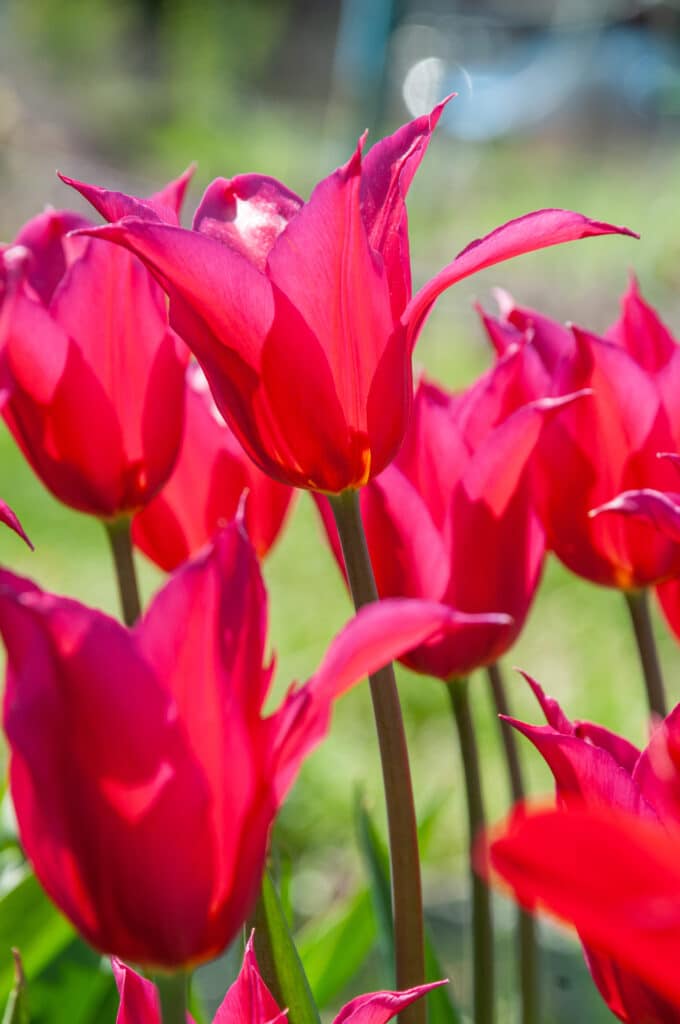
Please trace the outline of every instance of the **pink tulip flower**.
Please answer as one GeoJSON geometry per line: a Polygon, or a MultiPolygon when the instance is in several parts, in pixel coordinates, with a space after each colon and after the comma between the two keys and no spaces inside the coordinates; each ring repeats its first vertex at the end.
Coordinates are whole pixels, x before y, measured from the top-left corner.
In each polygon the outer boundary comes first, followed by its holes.
{"type": "Polygon", "coordinates": [[[539,750],[555,777],[559,806],[575,811],[575,816],[546,814],[524,825],[521,812],[491,853],[493,867],[515,888],[520,899],[531,896],[576,924],[585,946],[589,969],[606,1003],[620,1019],[629,1023],[670,1024],[676,1020],[680,1006],[680,985],[669,986],[660,979],[680,950],[680,891],[677,867],[661,870],[657,860],[680,855],[680,705],[657,727],[643,752],[623,738],[592,722],[570,722],[556,701],[547,697],[537,683],[528,679],[548,724],[540,727],[508,719],[539,750]],[[601,937],[619,928],[619,941],[601,937]],[[542,862],[534,880],[533,861],[540,858],[542,862]],[[593,924],[597,915],[604,921],[602,932],[593,924]],[[651,958],[652,943],[656,943],[653,964],[651,958]]]}
{"type": "MultiPolygon", "coordinates": [[[[434,384],[422,381],[415,395],[413,418],[403,445],[392,465],[361,491],[361,510],[380,597],[408,596],[440,601],[467,613],[500,612],[506,616],[482,628],[429,640],[400,659],[417,671],[450,680],[496,660],[514,643],[524,624],[540,580],[545,551],[545,533],[533,504],[530,472],[533,453],[546,422],[573,398],[529,402],[524,395],[522,353],[511,352],[464,393],[452,396],[434,384]]],[[[337,560],[342,564],[334,523],[324,498],[319,503],[337,560]]]]}
{"type": "Polygon", "coordinates": [[[74,601],[49,594],[7,572],[0,574],[0,629],[9,655],[3,719],[10,750],[10,787],[24,849],[48,895],[94,947],[134,962],[169,969],[185,967],[218,955],[239,930],[251,908],[260,883],[271,823],[305,756],[326,735],[332,702],[361,678],[431,635],[465,627],[467,620],[441,605],[421,602],[381,602],[364,609],[334,638],[318,671],[303,686],[291,688],[279,708],[265,717],[262,712],[273,674],[273,662],[263,663],[266,635],[266,596],[254,549],[237,523],[221,531],[210,548],[176,572],[154,599],[144,617],[131,629],[74,601]]]}
{"type": "MultiPolygon", "coordinates": [[[[183,380],[187,357],[186,348],[169,325],[165,295],[137,257],[98,241],[68,235],[74,228],[91,226],[90,222],[68,211],[49,210],[28,222],[11,245],[0,252],[6,286],[0,292],[0,372],[7,397],[3,410],[5,420],[34,471],[57,498],[73,508],[108,519],[144,506],[166,481],[174,465],[181,439],[183,410],[183,380]]],[[[182,197],[187,181],[186,175],[146,203],[170,219],[182,197]]]]}
{"type": "Polygon", "coordinates": [[[112,224],[95,232],[128,248],[145,261],[170,296],[172,323],[203,366],[219,409],[252,459],[269,475],[291,485],[332,493],[364,485],[389,464],[400,447],[410,415],[412,399],[411,353],[420,328],[438,295],[456,282],[484,268],[526,252],[586,236],[628,231],[563,210],[542,210],[514,220],[472,243],[413,296],[405,198],[446,101],[431,112],[405,125],[363,155],[364,137],[347,163],[318,184],[307,203],[273,178],[252,174],[214,181],[204,194],[189,231],[168,223],[135,199],[68,179],[112,224]]]}
{"type": "Polygon", "coordinates": [[[504,295],[501,320],[484,316],[485,325],[499,353],[520,346],[525,360],[525,388],[536,398],[587,388],[592,389],[592,398],[574,404],[548,426],[540,442],[539,457],[544,469],[533,480],[537,501],[547,533],[548,546],[569,569],[590,581],[627,590],[656,583],[680,573],[680,548],[644,521],[611,516],[592,516],[591,510],[608,502],[625,489],[647,487],[671,490],[676,480],[672,467],[656,458],[659,451],[676,451],[680,445],[680,349],[652,309],[643,302],[634,281],[623,299],[622,317],[603,338],[577,328],[566,328],[535,311],[518,307],[504,295]]]}

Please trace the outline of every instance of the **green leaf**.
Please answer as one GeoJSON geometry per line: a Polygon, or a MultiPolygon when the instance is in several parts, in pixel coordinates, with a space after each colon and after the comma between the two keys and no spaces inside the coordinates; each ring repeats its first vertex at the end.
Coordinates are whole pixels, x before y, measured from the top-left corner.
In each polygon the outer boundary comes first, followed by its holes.
{"type": "Polygon", "coordinates": [[[307,925],[297,938],[298,949],[317,1005],[321,1009],[325,1008],[345,989],[370,953],[375,941],[377,930],[371,895],[365,887],[353,897],[348,906],[343,906],[339,912],[324,915],[322,920],[307,925]]]}
{"type": "Polygon", "coordinates": [[[261,895],[256,914],[256,950],[257,948],[257,930],[266,927],[273,960],[271,967],[275,973],[279,998],[281,999],[281,1008],[288,1008],[288,1020],[293,1024],[320,1024],[320,1019],[305,972],[290,933],[283,909],[269,872],[266,872],[262,884],[261,895]]]}
{"type": "Polygon", "coordinates": [[[28,1024],[28,1013],[26,999],[26,984],[20,955],[18,949],[13,949],[12,953],[14,960],[14,985],[10,993],[2,1020],[2,1024],[28,1024]]]}
{"type": "Polygon", "coordinates": [[[24,969],[28,977],[33,979],[58,955],[73,942],[75,935],[74,929],[49,900],[34,876],[26,866],[17,871],[15,884],[0,898],[0,998],[5,1000],[12,988],[14,977],[14,966],[9,954],[15,946],[21,950],[24,969]]]}

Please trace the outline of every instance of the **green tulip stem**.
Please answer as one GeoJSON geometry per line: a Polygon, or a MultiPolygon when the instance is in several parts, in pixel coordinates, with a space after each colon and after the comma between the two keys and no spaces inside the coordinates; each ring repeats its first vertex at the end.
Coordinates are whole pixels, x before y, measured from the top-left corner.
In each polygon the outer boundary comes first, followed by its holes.
{"type": "MultiPolygon", "coordinates": [[[[370,676],[370,687],[381,758],[388,824],[395,943],[396,985],[397,989],[407,989],[423,983],[425,979],[425,963],[422,894],[416,817],[407,744],[393,666],[389,665],[370,676]]],[[[347,491],[329,497],[341,542],[352,598],[357,609],[378,599],[378,595],[363,528],[357,491],[347,491]]],[[[426,1016],[425,1000],[419,1000],[399,1014],[400,1024],[425,1024],[426,1016]]]]}
{"type": "Polygon", "coordinates": [[[182,970],[169,974],[157,974],[154,979],[159,993],[160,1009],[160,1016],[162,1024],[186,1024],[187,1014],[188,974],[182,970]]]}
{"type": "Polygon", "coordinates": [[[125,515],[116,519],[103,521],[108,536],[113,558],[124,622],[126,626],[131,627],[137,620],[141,613],[141,605],[134,561],[131,534],[131,519],[125,515]]]}
{"type": "MultiPolygon", "coordinates": [[[[526,911],[519,909],[517,922],[519,951],[518,949],[521,1001],[521,1024],[537,1024],[540,1020],[540,985],[539,952],[536,922],[534,916],[526,911]]],[[[499,724],[513,802],[523,801],[526,796],[515,730],[506,722],[499,719],[499,724]]],[[[500,667],[497,663],[492,663],[487,670],[494,703],[498,715],[509,716],[510,710],[500,667]]]]}
{"type": "Polygon", "coordinates": [[[664,718],[668,713],[664,686],[651,621],[649,608],[648,589],[644,588],[636,591],[625,591],[624,594],[631,618],[641,663],[650,712],[664,718]]]}
{"type": "Polygon", "coordinates": [[[473,946],[473,990],[474,1010],[473,1019],[476,1024],[494,1024],[494,958],[491,895],[487,885],[473,869],[473,852],[477,837],[484,828],[485,822],[478,750],[470,708],[467,678],[451,680],[447,687],[458,733],[465,785],[468,817],[472,912],[473,946]]]}

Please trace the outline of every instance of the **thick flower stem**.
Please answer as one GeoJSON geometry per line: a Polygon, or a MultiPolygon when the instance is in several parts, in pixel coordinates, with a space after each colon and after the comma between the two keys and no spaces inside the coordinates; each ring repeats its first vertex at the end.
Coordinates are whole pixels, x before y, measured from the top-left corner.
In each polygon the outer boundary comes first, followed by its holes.
{"type": "Polygon", "coordinates": [[[127,626],[132,627],[141,614],[141,606],[134,562],[131,535],[131,521],[129,517],[121,517],[114,520],[103,521],[108,536],[113,557],[124,621],[127,626]]]}
{"type": "Polygon", "coordinates": [[[624,592],[632,622],[641,663],[650,712],[666,718],[667,707],[664,684],[659,663],[649,610],[648,589],[644,588],[640,590],[624,592]]]}
{"type": "MultiPolygon", "coordinates": [[[[540,1017],[540,986],[539,953],[535,918],[532,914],[520,909],[518,915],[519,968],[521,1000],[521,1024],[538,1024],[540,1017]]],[[[512,799],[514,803],[524,800],[525,790],[515,732],[507,722],[499,720],[502,741],[507,767],[512,799]]],[[[495,707],[498,715],[509,716],[510,710],[499,663],[492,663],[487,670],[495,707]]]]}
{"type": "Polygon", "coordinates": [[[182,971],[169,974],[158,974],[154,979],[158,989],[162,1024],[186,1024],[188,984],[188,974],[182,971]]]}
{"type": "MultiPolygon", "coordinates": [[[[397,989],[407,989],[423,983],[425,978],[424,936],[421,881],[416,817],[406,739],[393,666],[389,665],[370,676],[370,686],[381,757],[388,823],[395,942],[396,984],[397,989]]],[[[346,569],[354,604],[357,609],[378,598],[360,513],[358,491],[346,491],[330,499],[343,551],[346,569]]],[[[425,1002],[420,1000],[401,1012],[399,1018],[402,1024],[425,1024],[425,1002]]]]}
{"type": "Polygon", "coordinates": [[[476,838],[485,825],[485,821],[478,752],[469,703],[467,679],[455,679],[447,686],[459,738],[467,801],[471,881],[473,941],[473,976],[474,1024],[494,1024],[494,959],[491,896],[488,887],[472,868],[472,854],[476,838]]]}

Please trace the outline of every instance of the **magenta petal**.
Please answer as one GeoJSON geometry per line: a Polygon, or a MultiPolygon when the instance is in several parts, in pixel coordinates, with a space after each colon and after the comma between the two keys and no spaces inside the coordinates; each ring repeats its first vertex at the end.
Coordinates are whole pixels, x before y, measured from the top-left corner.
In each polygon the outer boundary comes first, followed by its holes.
{"type": "Polygon", "coordinates": [[[428,147],[431,136],[444,108],[452,97],[448,97],[429,114],[420,117],[403,126],[391,136],[380,140],[372,147],[363,161],[360,194],[362,214],[371,247],[381,254],[390,279],[392,307],[395,316],[399,318],[411,295],[411,278],[405,198],[412,180],[428,147]]]}
{"type": "Polygon", "coordinates": [[[542,209],[512,220],[496,229],[487,235],[470,243],[452,262],[421,288],[408,305],[402,317],[413,345],[419,330],[430,308],[440,293],[458,281],[492,265],[522,254],[558,244],[591,236],[615,233],[638,237],[628,229],[589,219],[583,215],[572,211],[557,209],[542,209]]]}
{"type": "Polygon", "coordinates": [[[672,499],[680,497],[648,488],[637,490],[625,491],[612,500],[590,511],[589,515],[593,517],[610,514],[618,514],[641,517],[648,520],[666,536],[680,544],[680,504],[672,499]]]}
{"type": "Polygon", "coordinates": [[[309,201],[278,237],[269,254],[268,270],[271,280],[285,295],[304,320],[323,350],[330,366],[339,400],[349,426],[356,430],[367,431],[367,402],[378,363],[395,330],[390,303],[389,282],[382,262],[370,247],[359,203],[361,162],[358,151],[349,162],[317,185],[309,201]]]}
{"type": "Polygon", "coordinates": [[[26,534],[17,516],[8,504],[0,499],[0,521],[4,523],[24,540],[31,550],[34,550],[34,546],[26,534]]]}
{"type": "Polygon", "coordinates": [[[624,347],[639,365],[651,373],[659,371],[672,359],[676,352],[677,345],[672,335],[653,308],[642,297],[635,275],[631,275],[629,286],[621,302],[621,317],[604,335],[624,347]]]}
{"type": "Polygon", "coordinates": [[[120,1002],[115,1024],[160,1024],[160,1008],[157,990],[155,985],[140,975],[120,960],[114,957],[111,961],[114,976],[118,990],[120,1002]]]}
{"type": "Polygon", "coordinates": [[[462,626],[488,623],[506,625],[510,620],[506,615],[466,615],[437,602],[393,598],[364,607],[357,614],[333,640],[320,667],[307,685],[312,689],[317,699],[333,699],[341,695],[355,683],[400,655],[438,634],[456,630],[462,626]]]}
{"type": "Polygon", "coordinates": [[[424,598],[438,601],[442,599],[448,582],[450,570],[448,553],[441,533],[438,529],[423,497],[396,465],[391,465],[361,492],[361,512],[370,546],[372,563],[380,597],[397,597],[424,598]]]}
{"type": "Polygon", "coordinates": [[[255,174],[239,175],[232,179],[218,178],[209,185],[196,211],[193,222],[194,229],[231,247],[243,255],[259,269],[264,271],[270,250],[279,235],[303,205],[301,199],[274,178],[255,174]]]}
{"type": "Polygon", "coordinates": [[[109,222],[115,222],[126,217],[134,217],[178,226],[179,222],[179,214],[186,190],[196,167],[192,164],[180,177],[170,182],[162,189],[148,198],[142,198],[88,184],[68,177],[58,172],[58,175],[63,182],[77,191],[109,222]]]}
{"type": "MultiPolygon", "coordinates": [[[[14,245],[23,246],[31,252],[26,269],[27,279],[44,304],[48,304],[59,282],[66,271],[69,257],[65,243],[65,237],[72,230],[90,228],[91,222],[75,212],[49,209],[26,223],[15,239],[14,245]]],[[[81,239],[81,246],[86,243],[81,239]]]]}
{"type": "Polygon", "coordinates": [[[407,990],[399,991],[381,991],[358,996],[343,1007],[334,1019],[333,1024],[381,1024],[385,1024],[404,1009],[433,989],[449,983],[447,979],[421,985],[407,990]]]}
{"type": "Polygon", "coordinates": [[[140,257],[162,282],[170,282],[172,288],[223,342],[225,350],[233,349],[249,364],[258,366],[262,343],[273,319],[273,299],[269,282],[246,258],[211,238],[170,225],[127,217],[118,223],[93,229],[87,234],[122,244],[140,257]]]}
{"type": "Polygon", "coordinates": [[[242,966],[236,979],[227,992],[213,1019],[213,1024],[266,1024],[285,1018],[286,1010],[281,1011],[266,985],[259,972],[251,933],[245,948],[242,966]]]}

